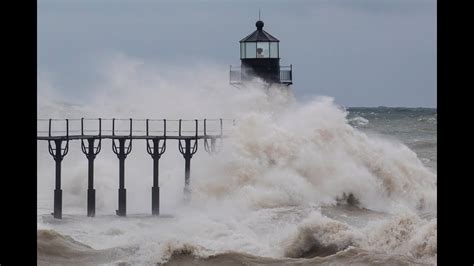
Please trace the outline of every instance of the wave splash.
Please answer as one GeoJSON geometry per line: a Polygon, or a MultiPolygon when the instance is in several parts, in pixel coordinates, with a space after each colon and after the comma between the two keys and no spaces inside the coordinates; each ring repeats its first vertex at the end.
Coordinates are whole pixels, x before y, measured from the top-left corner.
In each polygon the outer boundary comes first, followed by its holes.
{"type": "MultiPolygon", "coordinates": [[[[365,134],[352,126],[344,109],[336,105],[331,97],[316,97],[308,103],[297,103],[286,89],[270,88],[270,95],[258,87],[241,90],[225,90],[214,84],[226,84],[208,74],[165,78],[160,72],[140,71],[141,63],[127,68],[120,68],[120,64],[115,64],[113,70],[118,73],[109,73],[110,84],[88,105],[69,107],[63,104],[57,108],[45,99],[39,105],[41,117],[62,116],[90,117],[106,115],[120,117],[189,118],[189,113],[201,117],[234,117],[238,122],[218,157],[197,152],[193,159],[192,186],[192,199],[190,205],[183,205],[178,199],[182,192],[182,158],[170,151],[160,169],[160,184],[163,188],[163,208],[175,214],[172,222],[130,217],[120,221],[97,217],[92,221],[85,219],[52,226],[46,222],[40,222],[39,227],[58,229],[61,235],[54,231],[38,231],[38,256],[40,262],[58,263],[77,261],[81,263],[104,263],[124,261],[137,264],[186,262],[191,265],[196,257],[209,263],[236,261],[276,261],[289,264],[297,262],[335,261],[341,263],[350,259],[364,263],[372,261],[400,262],[425,261],[432,262],[436,257],[436,174],[428,170],[413,151],[401,143],[365,134]],[[320,207],[329,207],[333,214],[341,208],[341,199],[352,206],[357,207],[355,211],[342,210],[343,215],[328,215],[321,211],[320,207]],[[156,100],[166,96],[178,102],[165,101],[157,105],[156,100]],[[100,242],[104,242],[101,249],[91,248],[100,242]],[[81,239],[87,245],[80,243],[66,235],[81,239]],[[372,221],[376,211],[384,214],[372,221]],[[115,97],[108,101],[110,94],[115,97]]],[[[114,210],[116,198],[116,158],[111,154],[102,154],[96,165],[97,177],[96,184],[101,196],[97,199],[98,210],[114,210]]],[[[64,207],[84,207],[85,173],[78,165],[69,169],[64,166],[64,207]]],[[[144,152],[136,152],[127,167],[134,170],[134,177],[149,176],[150,160],[144,152]]],[[[149,195],[149,179],[135,177],[127,189],[137,195],[149,195]]],[[[51,159],[39,147],[39,178],[48,177],[53,170],[46,168],[51,159]]],[[[149,211],[149,200],[130,198],[130,208],[141,207],[144,212],[149,211]]],[[[52,181],[40,182],[39,194],[51,194],[52,181]]],[[[83,160],[83,155],[72,151],[67,160],[83,160]]]]}
{"type": "Polygon", "coordinates": [[[195,188],[203,194],[203,198],[232,198],[232,201],[242,201],[241,195],[245,195],[246,204],[255,208],[268,208],[314,204],[335,204],[338,197],[351,194],[362,206],[373,210],[389,212],[403,206],[418,211],[436,212],[436,175],[427,169],[413,151],[403,144],[375,137],[369,137],[351,126],[346,119],[347,113],[333,103],[332,98],[320,97],[305,105],[289,107],[285,113],[276,114],[251,112],[241,116],[232,138],[227,144],[229,149],[221,156],[213,159],[218,169],[211,174],[200,177],[196,182],[195,188]]]}

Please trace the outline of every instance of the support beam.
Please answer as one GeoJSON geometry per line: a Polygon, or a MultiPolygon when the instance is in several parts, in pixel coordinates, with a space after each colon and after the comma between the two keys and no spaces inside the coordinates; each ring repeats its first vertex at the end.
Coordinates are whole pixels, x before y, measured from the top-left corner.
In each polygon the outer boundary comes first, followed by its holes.
{"type": "Polygon", "coordinates": [[[184,140],[184,148],[180,139],[179,144],[179,150],[183,156],[185,160],[185,179],[184,194],[185,200],[189,200],[191,190],[190,187],[190,180],[191,162],[192,156],[196,153],[197,149],[197,144],[198,140],[196,139],[193,140],[188,138],[184,140]],[[194,144],[191,144],[192,141],[194,141],[194,144]]]}
{"type": "Polygon", "coordinates": [[[161,155],[159,153],[159,140],[157,139],[153,139],[153,157],[152,155],[153,161],[153,177],[152,198],[152,214],[155,215],[159,215],[159,200],[160,196],[159,195],[160,191],[159,184],[159,160],[161,155]]]}
{"type": "Polygon", "coordinates": [[[187,194],[189,194],[190,190],[189,185],[190,187],[190,171],[192,154],[191,153],[191,148],[190,139],[186,139],[185,142],[185,152],[184,156],[185,162],[185,183],[184,192],[187,194]]]}
{"type": "Polygon", "coordinates": [[[83,139],[81,139],[81,147],[82,151],[86,156],[88,160],[88,178],[87,201],[87,217],[94,217],[95,215],[96,205],[94,183],[94,162],[96,155],[100,152],[101,148],[101,140],[99,135],[97,147],[95,147],[95,138],[87,138],[87,147],[83,139]]]}
{"type": "MultiPolygon", "coordinates": [[[[198,144],[198,132],[199,134],[198,125],[198,120],[194,120],[195,122],[195,136],[192,138],[188,137],[184,138],[183,137],[185,146],[183,148],[182,139],[178,139],[179,143],[178,147],[180,152],[183,156],[185,160],[185,181],[184,192],[185,200],[189,200],[190,192],[190,173],[191,159],[193,155],[197,152],[198,144]],[[193,145],[191,147],[191,141],[194,141],[193,145]]],[[[179,123],[179,136],[182,137],[182,121],[180,118],[179,123]]]]}
{"type": "Polygon", "coordinates": [[[126,156],[124,155],[125,153],[125,139],[119,139],[119,152],[120,150],[119,159],[119,180],[118,201],[118,206],[117,215],[122,216],[126,216],[126,199],[125,178],[125,160],[126,156]]]}
{"type": "Polygon", "coordinates": [[[130,138],[128,146],[126,146],[126,138],[118,138],[119,145],[118,149],[115,143],[115,139],[113,139],[113,151],[117,156],[119,160],[119,178],[118,201],[118,210],[115,211],[118,216],[126,216],[126,200],[125,177],[125,160],[127,156],[131,151],[132,144],[132,140],[130,138]]]}
{"type": "MultiPolygon", "coordinates": [[[[151,139],[153,146],[150,145],[150,139],[147,139],[147,151],[151,156],[153,160],[153,175],[152,198],[152,215],[158,216],[160,212],[160,198],[159,175],[159,160],[166,149],[166,141],[167,140],[163,139],[163,143],[160,148],[160,137],[151,139]]],[[[147,135],[148,133],[148,120],[147,122],[147,135]]],[[[164,126],[166,132],[166,125],[165,127],[164,126]]]]}
{"type": "MultiPolygon", "coordinates": [[[[56,164],[55,173],[55,180],[54,201],[54,210],[53,217],[58,219],[62,219],[62,200],[61,179],[61,163],[62,159],[55,159],[55,166],[56,164]]],[[[56,150],[57,154],[61,154],[61,141],[56,141],[56,150]]]]}
{"type": "Polygon", "coordinates": [[[153,141],[154,145],[153,150],[155,155],[153,157],[153,177],[152,198],[152,214],[155,215],[159,215],[159,207],[160,203],[159,200],[160,196],[159,179],[159,162],[160,156],[158,153],[158,140],[154,139],[153,141]]]}
{"type": "Polygon", "coordinates": [[[48,150],[51,156],[52,155],[55,162],[55,179],[54,202],[54,210],[52,214],[54,218],[58,219],[62,219],[62,201],[61,178],[61,163],[68,151],[68,140],[66,136],[66,143],[65,148],[62,148],[62,144],[63,140],[61,139],[57,139],[53,141],[51,140],[48,141],[48,150]],[[54,149],[52,144],[54,141],[54,149]]]}
{"type": "Polygon", "coordinates": [[[95,157],[94,148],[94,139],[92,138],[88,140],[88,181],[87,202],[87,216],[90,217],[94,217],[95,215],[95,205],[96,207],[95,200],[94,177],[94,161],[95,157]]]}

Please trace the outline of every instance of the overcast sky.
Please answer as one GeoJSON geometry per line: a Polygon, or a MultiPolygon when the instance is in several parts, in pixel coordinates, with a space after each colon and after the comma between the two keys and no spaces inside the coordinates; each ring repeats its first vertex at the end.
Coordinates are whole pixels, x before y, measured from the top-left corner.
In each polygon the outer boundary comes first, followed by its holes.
{"type": "Polygon", "coordinates": [[[436,107],[437,65],[436,0],[371,0],[285,1],[281,0],[251,1],[209,1],[80,0],[38,0],[38,75],[46,73],[65,94],[78,98],[99,79],[95,66],[97,59],[114,51],[153,62],[180,64],[185,65],[198,61],[212,62],[228,69],[230,64],[239,65],[239,40],[254,31],[260,7],[265,30],[280,40],[281,65],[293,64],[294,92],[301,102],[313,95],[326,95],[334,97],[336,102],[345,106],[381,106],[436,107]]]}

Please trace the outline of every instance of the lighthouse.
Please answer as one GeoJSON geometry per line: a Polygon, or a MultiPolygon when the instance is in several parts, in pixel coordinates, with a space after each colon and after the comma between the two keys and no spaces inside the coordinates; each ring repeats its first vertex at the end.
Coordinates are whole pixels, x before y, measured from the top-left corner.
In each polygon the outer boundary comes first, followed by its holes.
{"type": "Polygon", "coordinates": [[[263,29],[264,25],[264,21],[258,20],[255,25],[257,29],[246,37],[240,40],[240,52],[241,66],[230,66],[230,84],[235,85],[244,84],[256,77],[260,78],[270,85],[277,83],[277,84],[290,85],[292,84],[292,65],[286,66],[280,66],[280,59],[279,40],[263,29]]]}

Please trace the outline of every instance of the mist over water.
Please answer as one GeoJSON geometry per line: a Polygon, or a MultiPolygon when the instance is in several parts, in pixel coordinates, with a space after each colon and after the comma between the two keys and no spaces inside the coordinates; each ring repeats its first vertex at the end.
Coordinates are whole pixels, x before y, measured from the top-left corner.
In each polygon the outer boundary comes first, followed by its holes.
{"type": "MultiPolygon", "coordinates": [[[[345,263],[352,261],[362,263],[381,262],[403,264],[436,262],[436,159],[436,147],[406,143],[410,131],[420,135],[418,140],[435,142],[436,130],[430,127],[425,134],[416,128],[392,135],[389,127],[403,129],[400,123],[404,118],[383,117],[379,123],[367,110],[346,110],[329,97],[319,96],[305,103],[298,103],[292,95],[292,88],[274,86],[268,89],[259,79],[241,90],[228,85],[228,69],[209,64],[189,67],[152,65],[135,58],[120,55],[106,62],[101,68],[103,79],[94,89],[87,102],[70,104],[47,79],[39,82],[38,113],[39,118],[79,118],[83,117],[179,119],[232,118],[238,122],[224,129],[230,137],[225,139],[218,155],[205,153],[201,141],[191,164],[191,202],[183,202],[184,162],[176,141],[168,140],[166,152],[160,160],[160,217],[151,217],[152,160],[146,152],[146,141],[134,141],[132,151],[125,163],[125,186],[127,190],[127,217],[117,217],[118,159],[112,152],[110,140],[103,140],[101,152],[95,161],[96,218],[86,217],[87,161],[80,149],[80,141],[71,141],[69,152],[62,163],[63,220],[52,219],[54,180],[54,162],[47,151],[47,142],[38,141],[38,251],[40,264],[109,263],[127,262],[132,264],[175,263],[191,263],[194,256],[200,257],[198,262],[211,265],[237,261],[248,263],[262,263],[269,260],[281,264],[326,262],[345,263]]],[[[424,123],[434,115],[429,113],[424,123]]]]}

